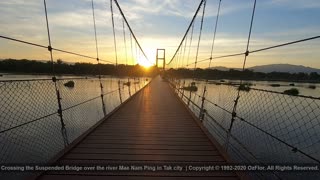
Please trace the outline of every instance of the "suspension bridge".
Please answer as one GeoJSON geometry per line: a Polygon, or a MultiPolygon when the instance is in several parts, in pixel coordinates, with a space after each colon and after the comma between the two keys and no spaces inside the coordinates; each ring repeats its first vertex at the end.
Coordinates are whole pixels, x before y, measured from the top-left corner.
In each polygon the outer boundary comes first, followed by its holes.
{"type": "Polygon", "coordinates": [[[219,19],[223,5],[223,0],[218,0],[216,17],[213,23],[211,50],[207,58],[200,58],[202,34],[206,11],[207,1],[201,0],[181,41],[171,59],[166,60],[165,49],[158,49],[155,62],[148,58],[117,0],[110,0],[111,21],[115,60],[103,59],[99,48],[94,0],[90,4],[95,43],[96,57],[55,47],[51,43],[50,15],[47,10],[46,0],[43,5],[48,44],[44,45],[10,36],[0,35],[1,40],[47,50],[50,58],[50,78],[40,78],[0,80],[0,116],[1,164],[39,164],[54,168],[35,172],[27,172],[19,174],[2,171],[0,177],[7,178],[58,179],[104,179],[106,175],[111,179],[284,179],[292,179],[307,176],[311,179],[316,179],[319,175],[319,171],[300,173],[284,173],[275,169],[264,171],[246,171],[249,165],[260,165],[266,168],[268,164],[303,163],[316,166],[320,165],[320,133],[320,97],[297,95],[252,87],[248,85],[245,77],[240,74],[236,83],[213,80],[207,75],[202,75],[198,68],[198,63],[207,63],[206,69],[210,69],[215,60],[237,57],[243,60],[240,73],[245,73],[247,59],[253,54],[305,42],[318,40],[320,36],[314,36],[250,50],[251,35],[254,24],[257,0],[253,0],[248,34],[244,52],[215,56],[214,50],[216,38],[219,34],[219,19]],[[58,73],[60,65],[54,60],[55,53],[62,53],[87,59],[96,63],[90,75],[73,77],[63,76],[58,73]],[[142,58],[156,66],[156,73],[146,78],[146,74],[138,75],[134,73],[134,65],[142,58]],[[104,70],[106,64],[112,66],[114,74],[107,77],[104,70]],[[120,76],[123,67],[131,76],[126,77],[120,76]],[[68,167],[71,169],[62,171],[52,167],[68,167]],[[192,76],[184,77],[185,70],[192,72],[192,76]],[[119,59],[124,57],[125,65],[119,64],[119,59]],[[197,50],[192,51],[194,43],[197,50]]]}

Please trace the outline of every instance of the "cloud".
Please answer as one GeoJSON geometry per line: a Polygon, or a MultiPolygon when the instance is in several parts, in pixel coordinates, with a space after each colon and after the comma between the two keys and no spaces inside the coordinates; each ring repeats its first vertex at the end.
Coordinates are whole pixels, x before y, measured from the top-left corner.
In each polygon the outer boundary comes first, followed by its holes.
{"type": "Polygon", "coordinates": [[[311,25],[307,27],[301,27],[293,29],[287,29],[278,31],[274,31],[271,29],[270,31],[257,34],[257,36],[260,36],[268,38],[285,40],[290,41],[297,40],[301,38],[307,38],[305,37],[315,36],[319,35],[319,32],[320,26],[315,25],[311,25]]]}
{"type": "Polygon", "coordinates": [[[129,0],[127,1],[119,2],[120,6],[121,5],[122,9],[127,11],[130,10],[130,12],[134,12],[145,15],[155,15],[159,16],[163,15],[170,16],[186,16],[185,12],[188,12],[190,9],[192,13],[196,4],[200,2],[196,1],[194,1],[186,0],[188,1],[170,0],[151,0],[153,1],[145,0],[129,0]]]}
{"type": "Polygon", "coordinates": [[[298,0],[273,0],[269,3],[272,5],[278,6],[282,6],[287,8],[302,9],[313,9],[320,8],[320,1],[318,0],[302,0],[304,1],[298,0]]]}

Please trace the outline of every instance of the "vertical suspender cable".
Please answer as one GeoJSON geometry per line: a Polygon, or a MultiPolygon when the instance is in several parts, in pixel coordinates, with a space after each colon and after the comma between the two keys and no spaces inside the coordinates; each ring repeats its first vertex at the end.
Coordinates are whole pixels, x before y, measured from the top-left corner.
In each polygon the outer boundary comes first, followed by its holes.
{"type": "Polygon", "coordinates": [[[178,51],[182,45],[182,44],[188,33],[190,29],[193,24],[198,13],[201,8],[201,7],[205,0],[201,0],[201,2],[200,2],[196,11],[186,31],[177,49],[175,53],[171,59],[168,63],[165,64],[169,65],[175,58],[175,55],[176,57],[178,51]]]}
{"type": "Polygon", "coordinates": [[[138,46],[140,50],[143,55],[150,63],[154,64],[154,63],[150,61],[143,50],[136,37],[127,20],[117,0],[114,0],[115,4],[118,8],[121,15],[128,28],[128,29],[132,34],[132,35],[138,46]]]}
{"type": "Polygon", "coordinates": [[[125,57],[126,61],[126,65],[128,65],[127,53],[127,49],[126,44],[127,46],[126,39],[125,28],[124,24],[124,20],[122,20],[122,25],[123,31],[124,43],[125,53],[126,59],[125,57]]]}
{"type": "MultiPolygon", "coordinates": [[[[243,63],[242,72],[244,72],[245,68],[246,61],[249,54],[249,46],[251,35],[253,23],[255,13],[256,5],[256,0],[254,0],[254,3],[252,13],[250,25],[249,30],[248,38],[247,42],[245,55],[243,63]]],[[[230,125],[228,131],[226,145],[226,151],[228,148],[229,140],[231,132],[236,115],[237,116],[236,112],[237,108],[237,106],[240,96],[240,88],[238,88],[237,96],[233,107],[232,113],[232,117],[230,125]]],[[[240,82],[240,86],[242,85],[243,81],[241,78],[240,82]]]]}
{"type": "Polygon", "coordinates": [[[48,45],[48,51],[50,52],[50,56],[52,65],[52,71],[53,75],[52,79],[54,83],[55,87],[56,94],[57,98],[58,106],[58,114],[60,118],[61,127],[61,131],[64,142],[65,147],[69,145],[67,133],[67,130],[66,130],[64,121],[62,112],[61,97],[59,90],[57,86],[57,80],[55,72],[53,57],[51,40],[49,24],[48,17],[46,0],[44,0],[44,4],[46,21],[47,31],[49,47],[48,45]]]}
{"type": "Polygon", "coordinates": [[[136,80],[134,73],[134,57],[132,39],[132,35],[133,34],[129,33],[130,37],[130,41],[131,53],[131,58],[132,62],[131,67],[131,72],[133,77],[134,89],[136,93],[136,89],[135,78],[136,80]]]}
{"type": "Polygon", "coordinates": [[[188,41],[188,37],[187,39],[186,37],[184,46],[183,51],[183,59],[182,62],[183,60],[182,66],[183,66],[185,58],[186,46],[188,41]]]}
{"type": "Polygon", "coordinates": [[[200,29],[198,42],[197,47],[195,62],[194,69],[194,79],[195,77],[195,72],[197,67],[197,63],[199,51],[199,49],[201,38],[203,26],[203,23],[205,14],[206,0],[204,0],[203,9],[203,11],[201,19],[200,29]]]}
{"type": "MultiPolygon", "coordinates": [[[[125,54],[126,58],[125,56],[126,62],[126,73],[127,73],[129,72],[128,61],[127,49],[126,36],[124,22],[123,18],[122,20],[122,24],[123,32],[124,42],[125,54]]],[[[128,88],[129,94],[129,96],[131,96],[130,85],[131,87],[130,79],[128,75],[128,80],[126,84],[128,88]]]]}
{"type": "Polygon", "coordinates": [[[187,68],[188,66],[190,56],[191,46],[192,46],[193,34],[194,28],[194,24],[193,22],[192,26],[190,40],[188,53],[187,62],[187,68]]]}
{"type": "MultiPolygon", "coordinates": [[[[110,0],[110,5],[111,15],[112,23],[113,33],[114,41],[115,53],[116,63],[115,70],[117,75],[119,74],[118,71],[118,60],[117,45],[116,40],[115,25],[114,20],[113,5],[113,0],[110,0]]],[[[120,87],[120,80],[118,80],[118,86],[119,94],[120,104],[122,104],[121,90],[120,87]]]]}
{"type": "MultiPolygon", "coordinates": [[[[209,65],[209,69],[211,68],[211,64],[212,60],[213,50],[215,42],[216,35],[218,22],[220,13],[221,1],[222,0],[219,0],[218,10],[217,12],[215,24],[214,29],[212,44],[211,48],[211,52],[209,65]]],[[[204,108],[205,95],[207,90],[207,86],[209,78],[210,77],[206,77],[206,81],[203,92],[201,106],[200,110],[199,117],[200,120],[204,120],[204,116],[206,111],[204,108]]]]}
{"type": "Polygon", "coordinates": [[[218,10],[217,12],[215,24],[213,37],[211,49],[210,60],[209,65],[209,69],[211,68],[211,64],[212,60],[213,51],[215,43],[217,29],[218,23],[220,12],[221,4],[221,0],[219,0],[218,10]]]}
{"type": "Polygon", "coordinates": [[[130,42],[131,50],[131,54],[132,64],[130,65],[134,65],[134,56],[133,50],[133,46],[132,42],[133,44],[132,39],[132,35],[130,32],[130,42]]]}
{"type": "Polygon", "coordinates": [[[99,58],[98,44],[97,35],[95,15],[94,3],[93,0],[91,0],[92,13],[94,29],[94,33],[96,46],[96,56],[97,54],[96,58],[98,63],[98,66],[99,80],[101,93],[100,97],[101,95],[102,109],[105,117],[107,115],[106,111],[106,107],[104,101],[104,97],[103,93],[104,94],[102,82],[101,77],[101,66],[99,58]]]}
{"type": "Polygon", "coordinates": [[[96,25],[95,18],[94,5],[93,0],[91,0],[92,14],[93,19],[94,31],[95,42],[96,48],[96,54],[97,60],[99,63],[99,57],[98,44],[97,40],[96,25]]]}
{"type": "Polygon", "coordinates": [[[115,25],[114,21],[113,6],[112,4],[114,3],[112,1],[114,0],[110,0],[110,4],[111,16],[112,21],[113,35],[114,41],[115,55],[116,63],[116,67],[117,69],[118,61],[117,47],[116,38],[115,25]]]}

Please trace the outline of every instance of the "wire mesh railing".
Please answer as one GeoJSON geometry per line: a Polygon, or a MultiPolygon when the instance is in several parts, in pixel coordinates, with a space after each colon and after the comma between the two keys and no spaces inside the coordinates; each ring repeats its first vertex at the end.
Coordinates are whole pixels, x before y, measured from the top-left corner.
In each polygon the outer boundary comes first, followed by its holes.
{"type": "Polygon", "coordinates": [[[105,117],[104,112],[109,113],[121,104],[119,96],[121,94],[123,102],[130,98],[129,89],[133,95],[146,85],[148,81],[136,81],[129,86],[122,84],[127,82],[129,79],[120,79],[121,83],[118,87],[119,78],[102,78],[101,81],[104,86],[103,101],[106,107],[102,107],[99,78],[79,79],[72,80],[74,87],[68,87],[64,85],[71,80],[69,79],[57,79],[58,88],[61,94],[61,103],[63,119],[64,119],[66,137],[62,136],[62,130],[60,121],[57,110],[57,103],[54,83],[51,79],[41,80],[34,80],[30,81],[26,80],[16,81],[0,81],[0,122],[1,154],[0,163],[44,163],[54,156],[56,153],[64,148],[64,141],[70,143],[100,120],[105,117]]]}
{"type": "MultiPolygon", "coordinates": [[[[248,164],[252,163],[263,164],[319,164],[320,156],[319,157],[320,146],[319,137],[320,121],[320,98],[304,96],[296,96],[290,95],[280,92],[269,91],[262,89],[254,88],[244,91],[240,91],[241,100],[239,99],[237,112],[231,132],[229,130],[232,117],[232,111],[235,100],[237,96],[239,85],[235,85],[226,83],[207,83],[203,81],[196,81],[198,92],[202,92],[206,85],[207,91],[203,100],[203,95],[196,92],[187,91],[183,91],[183,81],[187,84],[195,81],[191,79],[171,80],[172,86],[177,94],[193,112],[196,116],[200,115],[202,101],[204,104],[203,108],[204,112],[202,122],[209,131],[224,148],[235,162],[248,164]]],[[[305,175],[297,173],[292,173],[283,177],[300,178],[305,175]]],[[[273,178],[281,177],[283,173],[275,172],[273,178]]],[[[263,178],[267,174],[263,174],[263,178]]]]}

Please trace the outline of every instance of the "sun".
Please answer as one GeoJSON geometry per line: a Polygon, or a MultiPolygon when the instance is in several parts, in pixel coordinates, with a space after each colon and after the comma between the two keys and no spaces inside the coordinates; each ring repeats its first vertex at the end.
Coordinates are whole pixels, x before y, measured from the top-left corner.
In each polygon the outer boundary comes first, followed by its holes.
{"type": "Polygon", "coordinates": [[[148,68],[152,66],[153,64],[150,62],[145,58],[141,58],[139,59],[138,60],[138,64],[146,68],[148,68]]]}
{"type": "Polygon", "coordinates": [[[146,51],[145,52],[148,58],[148,60],[146,57],[142,56],[141,55],[138,59],[138,64],[146,68],[148,68],[154,65],[151,60],[151,59],[155,59],[155,54],[154,50],[150,49],[146,49],[146,51]]]}

